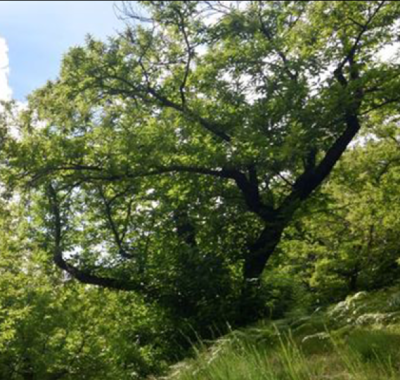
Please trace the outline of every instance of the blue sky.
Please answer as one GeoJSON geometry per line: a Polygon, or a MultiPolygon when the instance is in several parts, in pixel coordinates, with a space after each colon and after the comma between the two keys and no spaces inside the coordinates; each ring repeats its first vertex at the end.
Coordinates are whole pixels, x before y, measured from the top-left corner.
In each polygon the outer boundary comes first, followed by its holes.
{"type": "MultiPolygon", "coordinates": [[[[123,22],[117,18],[114,6],[115,1],[0,1],[0,87],[5,80],[7,58],[4,45],[8,46],[9,75],[8,80],[14,98],[21,101],[33,90],[41,86],[49,79],[56,78],[63,54],[72,46],[82,44],[88,33],[102,39],[115,34],[117,30],[123,29],[123,22]]],[[[7,90],[3,89],[3,93],[7,90]]]]}

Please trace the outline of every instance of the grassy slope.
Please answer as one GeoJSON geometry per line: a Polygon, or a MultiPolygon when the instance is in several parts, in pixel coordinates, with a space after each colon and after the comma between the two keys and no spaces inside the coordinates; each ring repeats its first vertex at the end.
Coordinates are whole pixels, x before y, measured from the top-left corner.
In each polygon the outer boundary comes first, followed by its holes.
{"type": "Polygon", "coordinates": [[[174,366],[166,379],[175,380],[290,380],[327,379],[343,380],[347,379],[368,380],[400,379],[400,286],[371,293],[362,292],[324,310],[320,310],[309,316],[289,316],[284,319],[272,322],[264,322],[246,329],[234,331],[213,343],[210,347],[200,347],[195,358],[174,366]]]}

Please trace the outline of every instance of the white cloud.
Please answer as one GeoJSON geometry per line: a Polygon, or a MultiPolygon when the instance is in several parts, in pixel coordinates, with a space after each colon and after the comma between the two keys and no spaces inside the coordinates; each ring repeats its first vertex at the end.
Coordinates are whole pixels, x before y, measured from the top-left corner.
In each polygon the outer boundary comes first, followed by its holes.
{"type": "Polygon", "coordinates": [[[10,100],[12,95],[12,91],[8,83],[9,68],[8,49],[7,43],[4,38],[0,37],[0,100],[10,100]]]}

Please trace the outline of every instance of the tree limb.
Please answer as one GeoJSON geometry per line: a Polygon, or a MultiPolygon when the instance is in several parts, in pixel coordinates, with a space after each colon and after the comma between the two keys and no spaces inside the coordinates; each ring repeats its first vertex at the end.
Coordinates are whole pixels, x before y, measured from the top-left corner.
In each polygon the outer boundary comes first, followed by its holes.
{"type": "Polygon", "coordinates": [[[63,270],[82,283],[94,285],[118,290],[131,291],[139,291],[143,292],[143,285],[118,279],[99,276],[88,270],[83,270],[66,261],[63,256],[62,239],[62,224],[58,198],[57,193],[52,184],[48,184],[48,196],[54,223],[53,230],[54,245],[53,260],[58,267],[63,270]]]}

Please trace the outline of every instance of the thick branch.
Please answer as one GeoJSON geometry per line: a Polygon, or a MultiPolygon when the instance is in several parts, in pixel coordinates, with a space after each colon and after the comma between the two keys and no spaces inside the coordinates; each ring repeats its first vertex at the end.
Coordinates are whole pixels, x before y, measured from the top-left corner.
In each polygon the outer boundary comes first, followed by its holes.
{"type": "MultiPolygon", "coordinates": [[[[354,102],[344,111],[344,121],[346,125],[346,129],[337,139],[326,153],[324,157],[316,167],[306,168],[305,172],[299,176],[293,186],[293,190],[285,200],[279,210],[290,215],[297,206],[299,202],[307,198],[327,177],[350,143],[361,128],[357,113],[361,106],[362,100],[364,96],[363,88],[357,87],[353,94],[354,102]]],[[[352,47],[344,59],[343,59],[334,72],[335,77],[344,90],[348,89],[348,84],[360,80],[359,73],[355,61],[355,54],[361,41],[362,37],[379,11],[386,2],[382,0],[377,7],[371,14],[359,33],[352,47]],[[350,69],[350,75],[348,80],[343,73],[343,68],[346,63],[349,63],[350,69]]]]}
{"type": "Polygon", "coordinates": [[[238,171],[232,173],[237,186],[241,191],[246,204],[249,210],[259,216],[265,222],[269,221],[274,218],[275,212],[273,208],[264,204],[261,198],[259,191],[259,185],[255,166],[251,165],[249,168],[249,180],[246,175],[238,171]]]}
{"type": "Polygon", "coordinates": [[[300,201],[305,199],[325,180],[352,140],[360,129],[360,124],[357,115],[346,115],[346,129],[333,144],[319,164],[313,169],[306,171],[300,176],[298,178],[293,186],[293,190],[289,196],[285,200],[280,208],[280,211],[287,212],[300,201]]]}
{"type": "Polygon", "coordinates": [[[82,176],[85,181],[108,181],[110,182],[140,178],[173,173],[189,173],[212,176],[221,178],[234,180],[242,194],[244,200],[249,210],[257,215],[265,221],[270,220],[275,214],[273,208],[268,206],[263,203],[259,192],[259,185],[255,166],[249,166],[249,178],[239,170],[227,168],[215,169],[210,169],[201,167],[177,165],[173,165],[166,167],[155,168],[152,170],[134,173],[129,173],[107,174],[107,169],[98,166],[82,165],[75,165],[74,164],[50,168],[48,168],[33,179],[36,180],[45,175],[58,171],[74,171],[82,173],[82,176]],[[99,173],[98,175],[88,174],[89,173],[99,173]]]}
{"type": "Polygon", "coordinates": [[[243,271],[243,275],[245,280],[259,279],[269,259],[274,252],[281,239],[282,233],[287,223],[277,215],[275,219],[266,224],[264,228],[255,242],[249,246],[249,251],[247,257],[246,255],[243,271]]]}

